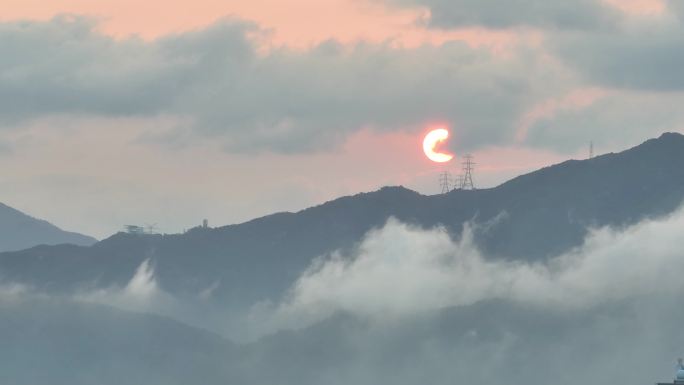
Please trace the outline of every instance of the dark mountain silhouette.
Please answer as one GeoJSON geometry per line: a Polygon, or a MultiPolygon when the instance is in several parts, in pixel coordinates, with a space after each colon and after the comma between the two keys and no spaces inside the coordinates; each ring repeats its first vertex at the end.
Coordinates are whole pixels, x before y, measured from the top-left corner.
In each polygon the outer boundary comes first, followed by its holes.
{"type": "Polygon", "coordinates": [[[7,251],[20,250],[39,245],[54,245],[63,244],[88,245],[94,244],[97,240],[93,238],[80,234],[62,230],[48,222],[31,217],[17,210],[0,203],[0,251],[7,251]]]}
{"type": "Polygon", "coordinates": [[[225,304],[251,304],[256,300],[278,296],[296,279],[315,257],[340,249],[351,249],[368,230],[383,225],[389,217],[426,227],[443,224],[457,238],[466,222],[473,223],[476,241],[489,257],[532,261],[545,259],[580,245],[590,226],[627,226],[645,218],[662,216],[678,208],[684,197],[684,135],[668,133],[623,152],[607,154],[586,160],[571,160],[518,177],[495,188],[470,191],[457,190],[445,195],[425,196],[402,187],[386,187],[374,192],[340,198],[296,213],[278,213],[240,224],[211,229],[195,228],[184,234],[168,235],[135,235],[119,233],[90,247],[64,246],[42,246],[18,252],[0,254],[0,269],[5,279],[60,291],[95,285],[125,285],[140,264],[148,258],[152,261],[160,287],[176,295],[195,295],[211,285],[218,285],[211,298],[225,304]]]}

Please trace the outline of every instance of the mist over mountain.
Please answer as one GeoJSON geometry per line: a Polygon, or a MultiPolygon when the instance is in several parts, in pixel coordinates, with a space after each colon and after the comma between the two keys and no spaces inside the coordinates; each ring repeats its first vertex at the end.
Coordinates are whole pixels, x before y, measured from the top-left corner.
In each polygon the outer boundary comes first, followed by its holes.
{"type": "Polygon", "coordinates": [[[339,314],[309,328],[278,333],[247,345],[234,345],[217,335],[183,325],[163,317],[122,311],[103,306],[51,300],[2,303],[0,318],[0,336],[3,340],[0,381],[17,385],[47,383],[58,385],[121,384],[179,385],[200,381],[204,384],[353,384],[367,385],[390,382],[405,385],[427,382],[446,385],[459,381],[478,381],[491,384],[524,383],[535,385],[547,384],[550,377],[558,384],[597,384],[624,375],[625,368],[640,368],[622,382],[629,384],[648,383],[660,378],[667,379],[671,370],[669,362],[684,342],[678,330],[683,314],[678,307],[665,319],[656,312],[635,317],[635,311],[662,310],[670,303],[647,307],[634,302],[626,302],[573,314],[528,306],[508,301],[490,301],[415,317],[405,322],[378,326],[345,314],[339,314]]]}
{"type": "Polygon", "coordinates": [[[97,242],[94,238],[77,233],[64,231],[46,221],[31,217],[15,209],[0,203],[0,252],[26,249],[38,245],[48,245],[69,244],[89,246],[97,242]]]}
{"type": "Polygon", "coordinates": [[[398,186],[346,197],[295,213],[278,213],[241,224],[215,228],[194,228],[184,234],[160,235],[117,234],[91,246],[40,246],[21,251],[0,253],[0,382],[16,384],[47,382],[58,384],[167,384],[204,383],[327,385],[392,383],[401,385],[470,383],[505,384],[600,384],[620,378],[623,384],[637,385],[671,378],[671,362],[684,344],[681,266],[683,256],[679,242],[684,224],[684,135],[665,134],[626,151],[581,161],[567,161],[514,179],[495,188],[425,196],[398,186]]]}

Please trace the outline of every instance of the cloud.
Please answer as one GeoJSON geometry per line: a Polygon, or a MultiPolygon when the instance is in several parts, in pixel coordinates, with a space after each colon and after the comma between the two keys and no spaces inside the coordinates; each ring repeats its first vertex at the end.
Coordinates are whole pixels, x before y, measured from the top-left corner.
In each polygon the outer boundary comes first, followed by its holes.
{"type": "Polygon", "coordinates": [[[352,255],[336,254],[316,262],[302,275],[282,302],[270,308],[257,308],[257,317],[272,317],[265,328],[298,328],[313,324],[340,312],[351,314],[380,323],[457,306],[467,306],[490,300],[508,300],[545,309],[580,312],[602,304],[647,298],[675,296],[684,288],[681,269],[673,268],[680,263],[683,253],[677,245],[684,225],[684,209],[669,217],[655,221],[645,221],[621,231],[605,228],[592,230],[582,246],[547,263],[508,262],[484,257],[473,244],[471,230],[466,229],[460,240],[454,242],[444,229],[419,229],[391,219],[383,228],[370,232],[352,255]]]}
{"type": "Polygon", "coordinates": [[[602,29],[613,26],[619,19],[619,11],[599,0],[575,0],[571,1],[555,0],[515,0],[503,2],[492,0],[394,0],[394,2],[404,5],[417,5],[427,7],[431,13],[427,23],[432,27],[449,28],[480,26],[488,28],[499,29],[526,26],[555,29],[602,29]]]}
{"type": "Polygon", "coordinates": [[[483,27],[489,29],[520,27],[533,27],[541,29],[547,50],[561,59],[562,63],[579,71],[590,85],[647,90],[681,90],[684,85],[684,78],[677,64],[682,61],[684,42],[683,23],[684,7],[679,0],[667,0],[663,12],[656,14],[626,14],[609,1],[597,0],[518,0],[503,2],[491,0],[396,0],[391,3],[407,6],[413,5],[427,7],[430,12],[429,26],[454,29],[469,27],[483,27]]]}
{"type": "MultiPolygon", "coordinates": [[[[427,124],[448,123],[455,132],[454,152],[472,151],[485,146],[499,146],[513,142],[573,152],[591,140],[584,129],[579,134],[564,126],[568,113],[546,115],[528,143],[520,131],[521,122],[541,104],[564,97],[579,89],[602,89],[667,93],[680,90],[684,84],[677,67],[682,37],[680,22],[661,17],[644,20],[624,19],[612,29],[558,29],[544,31],[541,43],[520,39],[500,52],[454,40],[442,44],[405,48],[393,43],[344,45],[332,40],[302,50],[278,47],[265,48],[257,42],[267,34],[255,24],[237,19],[225,19],[204,28],[147,41],[134,37],[115,39],[100,33],[92,20],[77,16],[60,16],[48,21],[0,22],[0,127],[26,127],[37,121],[125,119],[165,120],[176,123],[140,134],[137,145],[162,144],[174,149],[203,141],[212,142],[230,153],[251,153],[269,151],[290,154],[330,150],[361,130],[416,132],[427,124]]],[[[485,14],[514,16],[517,11],[534,18],[531,8],[566,15],[571,22],[574,12],[595,12],[612,8],[600,2],[583,1],[572,5],[572,13],[560,12],[571,3],[521,1],[514,11],[492,3],[464,3],[463,10],[497,8],[485,14]]],[[[655,114],[643,118],[644,133],[632,134],[630,144],[662,129],[655,114]]],[[[613,105],[605,113],[634,113],[630,103],[613,105]]],[[[614,135],[620,128],[596,124],[590,129],[614,135]]],[[[665,116],[676,115],[677,109],[666,103],[665,116]]],[[[581,115],[587,104],[569,111],[581,115]]]]}
{"type": "Polygon", "coordinates": [[[597,85],[623,89],[630,89],[652,91],[675,91],[684,89],[684,78],[677,64],[684,59],[684,23],[663,17],[654,19],[632,20],[623,24],[618,30],[595,33],[555,34],[548,39],[548,47],[567,64],[579,71],[585,81],[597,85]]]}
{"type": "Polygon", "coordinates": [[[173,314],[178,306],[177,300],[160,288],[156,280],[153,265],[149,259],[143,261],[137,268],[135,273],[125,287],[115,287],[103,288],[92,290],[83,290],[80,292],[74,293],[73,298],[77,301],[102,304],[126,310],[135,311],[151,312],[166,315],[173,314]]]}
{"type": "Polygon", "coordinates": [[[602,30],[546,31],[543,48],[576,76],[577,90],[594,90],[597,97],[584,98],[585,103],[565,103],[562,96],[553,97],[528,110],[521,120],[521,137],[523,142],[534,147],[540,147],[572,154],[592,140],[600,147],[614,149],[634,145],[640,141],[636,138],[650,136],[655,132],[682,131],[684,116],[676,106],[681,104],[684,87],[684,77],[677,64],[684,59],[684,20],[672,16],[680,6],[677,1],[668,3],[671,11],[649,16],[640,15],[625,17],[616,28],[602,30]]]}
{"type": "Polygon", "coordinates": [[[591,139],[595,143],[599,152],[603,152],[607,149],[622,148],[638,145],[640,137],[648,137],[653,132],[681,132],[684,128],[684,112],[677,108],[684,100],[684,92],[671,92],[664,94],[653,92],[629,91],[617,92],[611,89],[585,105],[560,108],[547,116],[543,116],[531,123],[525,131],[524,141],[531,146],[551,149],[563,153],[572,153],[579,148],[586,147],[591,139]]]}
{"type": "Polygon", "coordinates": [[[160,54],[159,50],[147,50],[143,41],[134,39],[118,42],[95,32],[95,24],[88,19],[74,16],[60,16],[48,22],[0,22],[0,39],[2,51],[0,62],[1,83],[0,92],[2,119],[6,124],[19,120],[53,114],[79,113],[112,115],[123,114],[137,114],[157,110],[168,102],[172,89],[159,89],[166,86],[173,87],[168,77],[173,66],[168,66],[159,60],[160,54]]]}
{"type": "Polygon", "coordinates": [[[442,121],[450,123],[459,134],[460,144],[464,148],[504,143],[514,135],[514,122],[519,114],[538,99],[548,97],[565,86],[565,74],[533,52],[535,48],[525,43],[503,56],[484,47],[474,48],[458,40],[435,46],[427,45],[414,48],[401,48],[391,43],[343,45],[329,40],[302,52],[278,46],[265,52],[251,37],[266,33],[253,24],[238,19],[226,19],[202,29],[166,36],[149,42],[136,38],[114,39],[98,32],[97,25],[85,17],[61,16],[48,21],[1,22],[0,30],[0,125],[17,126],[26,121],[55,116],[149,117],[168,116],[184,123],[170,132],[145,136],[145,140],[172,141],[198,139],[218,140],[230,152],[274,151],[287,153],[314,151],[338,144],[351,133],[364,128],[379,130],[413,130],[429,122],[442,121]]]}
{"type": "Polygon", "coordinates": [[[5,302],[9,302],[18,301],[22,300],[26,296],[34,294],[31,289],[27,286],[23,284],[17,283],[3,283],[0,287],[0,303],[5,302]]]}

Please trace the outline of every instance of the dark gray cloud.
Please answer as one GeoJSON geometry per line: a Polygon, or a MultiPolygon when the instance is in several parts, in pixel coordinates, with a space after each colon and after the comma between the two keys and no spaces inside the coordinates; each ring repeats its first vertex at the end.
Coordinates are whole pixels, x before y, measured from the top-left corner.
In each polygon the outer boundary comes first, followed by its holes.
{"type": "Polygon", "coordinates": [[[87,19],[75,17],[61,16],[47,22],[16,22],[0,23],[0,81],[1,119],[5,122],[14,122],[33,117],[39,117],[48,114],[82,113],[116,115],[121,114],[134,114],[157,110],[169,101],[171,89],[158,89],[169,82],[169,65],[160,61],[158,52],[152,51],[141,41],[134,39],[118,42],[93,32],[94,25],[87,19]]]}
{"type": "Polygon", "coordinates": [[[622,91],[612,92],[600,98],[590,105],[583,108],[560,110],[551,117],[540,119],[531,125],[527,133],[526,142],[532,146],[552,149],[558,152],[571,154],[579,148],[586,148],[590,140],[594,142],[596,149],[599,153],[619,148],[624,148],[638,144],[641,138],[649,137],[655,132],[684,131],[684,111],[678,107],[684,103],[684,92],[671,92],[666,94],[622,91]]]}
{"type": "Polygon", "coordinates": [[[578,70],[589,83],[615,87],[654,90],[683,89],[684,77],[679,69],[684,56],[684,27],[681,22],[684,15],[684,2],[677,0],[666,1],[667,8],[664,17],[630,17],[601,0],[550,1],[546,0],[516,0],[504,2],[489,0],[396,0],[400,5],[419,5],[427,7],[430,11],[429,25],[442,28],[455,28],[476,26],[494,29],[517,27],[540,27],[545,33],[548,51],[558,55],[563,62],[578,70]],[[678,16],[679,22],[670,18],[671,14],[678,16]]]}
{"type": "MultiPolygon", "coordinates": [[[[593,139],[596,144],[605,149],[613,149],[637,144],[640,138],[648,137],[657,132],[682,130],[684,119],[681,109],[677,107],[683,101],[684,77],[679,65],[684,59],[684,22],[666,11],[663,15],[655,17],[625,17],[616,28],[599,30],[563,30],[545,31],[544,50],[555,57],[578,76],[577,82],[578,86],[598,87],[606,91],[606,95],[585,106],[561,109],[531,125],[527,132],[526,143],[533,146],[548,148],[563,152],[573,153],[593,139]]],[[[670,1],[670,11],[681,16],[684,9],[684,2],[670,1]]]]}
{"type": "MultiPolygon", "coordinates": [[[[134,116],[151,117],[162,116],[177,120],[170,128],[142,134],[139,142],[181,147],[197,140],[212,140],[230,152],[274,151],[288,153],[315,151],[339,144],[350,134],[366,126],[378,131],[416,129],[431,122],[444,122],[452,126],[459,140],[451,142],[455,151],[473,150],[480,146],[511,143],[523,116],[533,107],[579,88],[590,86],[668,92],[684,88],[684,79],[678,68],[684,45],[682,26],[675,20],[624,21],[619,28],[592,30],[557,29],[546,34],[542,47],[518,43],[501,56],[486,48],[474,48],[456,40],[441,45],[402,49],[390,44],[368,44],[344,45],[330,40],[303,51],[280,47],[264,53],[250,37],[263,32],[256,25],[231,18],[198,30],[170,35],[149,42],[137,38],[113,39],[98,32],[92,20],[73,16],[62,16],[46,22],[5,22],[0,26],[0,126],[17,126],[33,120],[57,115],[111,117],[134,116]]],[[[529,132],[536,135],[523,143],[574,151],[588,141],[587,132],[567,129],[570,115],[581,110],[554,115],[536,123],[529,132]]],[[[644,114],[642,122],[646,130],[634,130],[635,140],[660,133],[660,127],[672,127],[677,121],[659,125],[659,116],[644,114]]],[[[620,105],[612,104],[605,127],[594,124],[592,129],[614,135],[620,105]]],[[[518,9],[562,10],[568,4],[520,2],[518,9]]],[[[601,14],[603,5],[580,1],[572,11],[601,14]]],[[[658,108],[667,116],[677,116],[673,111],[658,108]]],[[[597,117],[604,112],[597,107],[591,110],[597,117]]],[[[484,2],[483,11],[495,5],[484,2]]],[[[626,102],[623,107],[633,109],[634,105],[626,102]]]]}
{"type": "Polygon", "coordinates": [[[640,22],[627,23],[621,30],[601,33],[558,34],[550,38],[548,46],[567,63],[578,70],[585,78],[587,82],[611,87],[663,91],[679,90],[684,89],[684,75],[681,70],[681,64],[684,59],[684,26],[679,23],[649,20],[640,22]]]}
{"type": "MultiPolygon", "coordinates": [[[[165,37],[151,42],[133,38],[115,40],[99,33],[91,21],[77,17],[62,16],[47,22],[8,22],[0,24],[0,121],[6,126],[49,115],[151,116],[163,114],[177,116],[186,124],[179,129],[191,132],[192,136],[218,139],[231,151],[273,150],[283,152],[305,151],[337,143],[350,133],[363,127],[385,130],[414,128],[427,122],[443,121],[452,124],[459,135],[463,147],[502,143],[511,139],[517,117],[534,101],[552,94],[562,78],[555,67],[522,49],[504,57],[495,55],[487,49],[475,49],[461,42],[412,49],[396,48],[386,44],[359,44],[347,47],[330,40],[304,52],[281,48],[262,54],[248,36],[260,32],[254,25],[237,20],[224,20],[204,29],[165,37]]],[[[167,138],[186,137],[179,134],[168,134],[167,138]]]]}
{"type": "Polygon", "coordinates": [[[500,29],[522,26],[527,26],[557,29],[602,29],[608,27],[612,27],[619,18],[618,11],[598,0],[574,0],[570,1],[556,0],[510,0],[505,2],[494,0],[391,0],[402,5],[418,5],[427,7],[430,11],[429,26],[443,28],[481,26],[489,28],[500,29]]]}

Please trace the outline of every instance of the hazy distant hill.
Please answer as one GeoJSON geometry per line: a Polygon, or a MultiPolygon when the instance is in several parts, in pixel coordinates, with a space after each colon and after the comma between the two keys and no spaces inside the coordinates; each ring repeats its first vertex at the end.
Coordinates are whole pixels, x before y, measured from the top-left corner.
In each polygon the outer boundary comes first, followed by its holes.
{"type": "Polygon", "coordinates": [[[422,315],[406,322],[378,327],[347,314],[338,314],[313,326],[295,331],[283,331],[245,345],[233,344],[215,334],[184,325],[164,317],[122,311],[104,306],[57,300],[0,301],[0,383],[16,385],[50,384],[55,385],[152,385],[219,384],[258,385],[265,384],[300,385],[387,384],[410,385],[424,383],[443,385],[459,383],[506,384],[556,384],[597,384],[610,382],[627,368],[636,368],[625,383],[640,384],[664,377],[670,368],[660,369],[684,343],[680,327],[684,315],[681,308],[675,305],[653,331],[634,318],[634,304],[627,302],[587,309],[576,313],[537,308],[508,301],[487,301],[468,306],[449,308],[435,314],[422,315]]]}
{"type": "Polygon", "coordinates": [[[0,301],[0,337],[3,342],[0,352],[0,383],[18,385],[44,384],[63,385],[89,385],[94,384],[109,385],[132,384],[160,385],[213,384],[236,383],[236,374],[227,368],[227,363],[235,360],[235,347],[218,335],[184,325],[164,317],[127,312],[104,306],[70,302],[65,300],[30,300],[26,301],[0,301]]]}
{"type": "Polygon", "coordinates": [[[0,203],[0,251],[5,251],[20,250],[42,244],[47,245],[68,244],[83,245],[87,246],[93,244],[98,241],[91,237],[76,233],[64,231],[46,221],[37,219],[24,214],[19,211],[0,203]]]}
{"type": "Polygon", "coordinates": [[[576,246],[582,241],[588,227],[607,225],[620,226],[633,223],[645,217],[655,217],[671,212],[678,207],[684,198],[684,135],[668,133],[621,153],[604,155],[588,160],[571,160],[518,177],[495,188],[472,191],[454,191],[445,195],[426,196],[401,187],[386,187],[374,192],[341,198],[295,213],[278,213],[241,224],[212,229],[195,228],[185,234],[140,236],[119,233],[90,247],[40,247],[19,252],[0,254],[0,270],[6,278],[56,290],[74,288],[97,279],[99,285],[125,285],[143,260],[152,259],[160,286],[176,295],[197,293],[218,282],[212,298],[223,303],[251,303],[255,300],[278,295],[296,279],[315,257],[337,249],[352,247],[369,229],[383,225],[390,216],[423,226],[446,225],[456,237],[467,220],[482,226],[476,230],[477,241],[489,256],[514,259],[535,260],[547,258],[576,246]]]}

